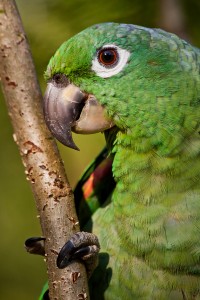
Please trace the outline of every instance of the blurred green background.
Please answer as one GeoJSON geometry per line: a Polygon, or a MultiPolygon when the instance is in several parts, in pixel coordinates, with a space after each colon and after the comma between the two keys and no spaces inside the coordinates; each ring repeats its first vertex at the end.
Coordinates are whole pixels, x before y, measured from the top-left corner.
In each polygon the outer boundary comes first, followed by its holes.
{"type": "MultiPolygon", "coordinates": [[[[34,202],[29,185],[25,178],[24,171],[17,148],[12,137],[12,130],[6,110],[4,99],[0,94],[0,164],[1,168],[0,177],[0,228],[1,232],[0,253],[0,299],[30,300],[37,299],[41,288],[46,279],[46,268],[42,258],[27,254],[23,248],[24,240],[28,237],[41,234],[34,202]]],[[[150,27],[161,27],[173,31],[173,24],[170,19],[174,12],[166,4],[166,0],[142,0],[103,0],[99,1],[89,0],[16,0],[30,44],[40,83],[43,93],[46,86],[42,75],[51,56],[61,43],[76,33],[93,24],[108,21],[132,23],[150,27]]],[[[75,141],[80,148],[80,152],[65,148],[59,145],[60,151],[66,166],[67,172],[72,187],[87,164],[100,150],[104,144],[103,134],[89,136],[75,136],[75,141]]],[[[193,44],[200,47],[200,37],[199,33],[200,23],[200,0],[180,0],[183,10],[181,15],[182,25],[180,30],[174,29],[175,31],[188,37],[193,44]]],[[[178,0],[168,0],[168,4],[172,1],[178,2],[178,0]]]]}

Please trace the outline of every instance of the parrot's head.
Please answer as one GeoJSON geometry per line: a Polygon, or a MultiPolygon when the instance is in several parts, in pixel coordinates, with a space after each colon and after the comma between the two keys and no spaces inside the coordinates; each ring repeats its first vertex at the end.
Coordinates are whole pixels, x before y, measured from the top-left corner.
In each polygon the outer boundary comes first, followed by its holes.
{"type": "MultiPolygon", "coordinates": [[[[154,144],[159,143],[159,138],[166,126],[168,131],[172,131],[178,126],[181,115],[176,96],[180,89],[184,93],[183,77],[180,73],[184,73],[182,68],[177,50],[180,39],[160,30],[147,29],[139,26],[111,23],[104,23],[90,27],[71,38],[60,47],[50,61],[45,75],[48,83],[44,98],[44,111],[47,124],[54,136],[62,143],[74,149],[78,149],[72,138],[71,131],[78,133],[90,133],[101,132],[115,126],[122,132],[131,132],[133,136],[151,137],[154,144]]],[[[185,99],[178,99],[185,104],[185,99]]]]}

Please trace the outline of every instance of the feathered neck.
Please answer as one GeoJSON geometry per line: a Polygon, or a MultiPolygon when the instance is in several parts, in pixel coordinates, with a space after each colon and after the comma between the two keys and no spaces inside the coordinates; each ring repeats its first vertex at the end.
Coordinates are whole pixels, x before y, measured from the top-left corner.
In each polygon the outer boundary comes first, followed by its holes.
{"type": "Polygon", "coordinates": [[[120,204],[124,203],[124,197],[129,197],[131,202],[133,201],[140,202],[145,204],[158,203],[169,194],[174,193],[184,192],[188,190],[195,189],[199,183],[200,177],[200,139],[198,131],[180,144],[179,150],[175,151],[173,155],[162,156],[152,147],[148,147],[148,141],[141,139],[141,145],[137,139],[135,145],[130,136],[115,129],[111,132],[106,133],[106,139],[114,157],[113,165],[112,167],[114,178],[117,184],[116,189],[116,196],[114,200],[120,204]]]}

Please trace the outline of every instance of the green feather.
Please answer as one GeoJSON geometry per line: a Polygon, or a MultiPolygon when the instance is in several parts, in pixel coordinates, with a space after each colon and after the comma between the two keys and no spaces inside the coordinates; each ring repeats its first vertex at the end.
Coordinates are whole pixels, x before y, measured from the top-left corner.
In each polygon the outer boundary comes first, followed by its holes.
{"type": "Polygon", "coordinates": [[[105,23],[88,28],[63,44],[51,60],[46,72],[47,80],[57,73],[63,73],[82,90],[93,94],[106,109],[106,114],[115,122],[116,128],[106,132],[109,150],[114,157],[112,170],[116,185],[110,203],[97,209],[92,216],[92,230],[99,238],[101,246],[100,262],[90,281],[91,299],[200,299],[200,136],[200,50],[170,33],[157,29],[149,29],[139,26],[110,23],[105,23]],[[130,52],[130,56],[126,65],[119,73],[108,78],[101,78],[91,68],[98,49],[107,44],[113,44],[130,52]]]}

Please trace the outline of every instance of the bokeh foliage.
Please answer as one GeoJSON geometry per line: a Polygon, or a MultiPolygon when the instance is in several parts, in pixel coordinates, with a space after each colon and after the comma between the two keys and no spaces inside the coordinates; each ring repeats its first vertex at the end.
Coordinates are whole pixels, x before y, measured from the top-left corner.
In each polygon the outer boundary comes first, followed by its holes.
{"type": "MultiPolygon", "coordinates": [[[[28,236],[40,235],[39,221],[36,216],[37,214],[30,188],[25,178],[24,171],[17,148],[13,140],[11,127],[2,95],[0,95],[0,164],[1,168],[0,177],[0,220],[1,236],[0,259],[0,299],[31,300],[36,299],[46,278],[46,270],[43,260],[39,257],[31,256],[24,251],[23,246],[24,241],[28,236]]],[[[108,0],[99,1],[89,0],[16,0],[30,44],[42,90],[44,93],[45,85],[43,74],[49,59],[61,43],[84,28],[96,23],[111,21],[138,24],[150,27],[159,27],[159,0],[108,0]]],[[[76,136],[75,141],[82,151],[78,152],[59,145],[63,159],[66,165],[68,176],[73,187],[87,163],[100,151],[105,142],[102,134],[90,136],[76,136]]],[[[183,0],[187,30],[191,40],[196,46],[200,46],[200,37],[199,33],[200,23],[200,0],[183,0]]]]}

